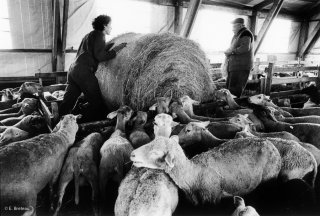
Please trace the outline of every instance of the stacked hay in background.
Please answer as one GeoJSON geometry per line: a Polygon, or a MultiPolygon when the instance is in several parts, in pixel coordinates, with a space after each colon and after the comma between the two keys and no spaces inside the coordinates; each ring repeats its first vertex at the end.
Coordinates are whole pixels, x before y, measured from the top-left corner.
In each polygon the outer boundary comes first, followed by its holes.
{"type": "Polygon", "coordinates": [[[211,96],[214,90],[214,87],[209,72],[209,64],[204,53],[195,42],[170,33],[158,34],[147,34],[145,35],[132,33],[128,33],[114,38],[110,43],[118,44],[124,42],[128,43],[126,48],[119,52],[116,58],[100,64],[96,73],[104,100],[107,106],[112,110],[116,109],[119,105],[126,104],[137,110],[144,110],[155,102],[155,98],[161,96],[168,96],[172,95],[173,99],[177,98],[183,95],[188,95],[192,98],[197,100],[204,101],[212,100],[211,96]]]}

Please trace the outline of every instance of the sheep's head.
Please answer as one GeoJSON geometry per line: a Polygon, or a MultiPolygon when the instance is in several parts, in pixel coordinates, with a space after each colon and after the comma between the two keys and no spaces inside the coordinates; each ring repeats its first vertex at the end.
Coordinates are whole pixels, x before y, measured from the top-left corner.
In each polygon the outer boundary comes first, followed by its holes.
{"type": "Polygon", "coordinates": [[[30,127],[34,129],[39,130],[38,132],[40,133],[41,132],[46,128],[46,122],[44,118],[44,117],[37,115],[29,115],[25,117],[24,118],[24,119],[27,118],[26,120],[26,124],[30,125],[30,127]]]}
{"type": "Polygon", "coordinates": [[[11,106],[14,108],[21,107],[22,112],[27,115],[29,115],[35,111],[37,109],[38,105],[38,99],[32,98],[25,98],[22,102],[14,104],[14,105],[11,106]]]}
{"type": "Polygon", "coordinates": [[[252,104],[260,105],[265,106],[271,106],[277,108],[277,105],[274,104],[270,98],[271,97],[263,94],[257,94],[259,95],[255,95],[248,98],[248,102],[252,104]]]}
{"type": "Polygon", "coordinates": [[[41,84],[40,83],[30,82],[24,82],[21,86],[19,90],[20,95],[21,93],[25,93],[34,94],[37,93],[42,92],[43,88],[41,84]]]}
{"type": "Polygon", "coordinates": [[[112,119],[116,117],[117,115],[117,120],[122,119],[125,123],[129,121],[133,113],[133,111],[129,106],[123,105],[125,106],[121,106],[119,109],[108,114],[107,118],[112,119]]]}
{"type": "Polygon", "coordinates": [[[238,126],[242,129],[244,129],[247,127],[245,126],[249,126],[253,125],[253,122],[252,121],[248,119],[248,114],[243,114],[245,115],[239,114],[237,114],[237,115],[233,117],[230,120],[229,118],[229,122],[238,126]]]}
{"type": "Polygon", "coordinates": [[[83,116],[79,115],[68,114],[64,116],[63,116],[59,122],[53,130],[53,132],[57,132],[59,130],[67,130],[65,131],[71,134],[69,135],[73,134],[75,135],[78,130],[79,127],[77,123],[77,120],[81,118],[83,116]]]}
{"type": "Polygon", "coordinates": [[[187,95],[183,96],[178,100],[181,102],[183,110],[190,115],[191,114],[193,114],[193,105],[199,105],[200,103],[201,102],[192,99],[187,95]]]}
{"type": "Polygon", "coordinates": [[[259,216],[259,215],[253,207],[249,206],[245,206],[245,202],[244,201],[241,197],[237,196],[234,196],[234,205],[236,206],[236,210],[233,212],[232,216],[259,216]]]}
{"type": "Polygon", "coordinates": [[[0,145],[6,144],[11,142],[18,141],[28,138],[29,134],[29,133],[16,127],[12,127],[14,126],[6,128],[6,130],[1,134],[0,139],[0,145]]]}
{"type": "Polygon", "coordinates": [[[170,115],[163,113],[159,114],[157,114],[154,119],[154,131],[155,137],[161,136],[168,137],[169,137],[172,131],[172,128],[179,124],[175,122],[174,122],[172,117],[170,115]]]}
{"type": "Polygon", "coordinates": [[[240,107],[235,101],[234,98],[236,98],[236,96],[232,95],[230,91],[228,89],[224,89],[225,88],[215,91],[215,96],[217,101],[221,101],[226,102],[230,109],[236,109],[240,107]]]}
{"type": "Polygon", "coordinates": [[[261,119],[262,118],[266,118],[277,122],[277,120],[274,115],[273,112],[273,111],[272,107],[266,106],[255,105],[253,109],[254,114],[261,119]]]}
{"type": "Polygon", "coordinates": [[[132,123],[133,121],[135,127],[142,126],[144,126],[146,124],[148,115],[147,113],[142,111],[138,111],[136,115],[132,120],[132,123]]]}
{"type": "Polygon", "coordinates": [[[163,113],[168,113],[169,111],[169,105],[172,98],[170,97],[159,97],[156,99],[156,103],[149,108],[149,110],[157,110],[157,112],[158,114],[163,113]]]}
{"type": "Polygon", "coordinates": [[[172,138],[162,137],[157,137],[149,143],[145,145],[140,147],[132,152],[130,158],[132,162],[133,160],[133,165],[137,167],[145,167],[153,169],[169,170],[173,168],[175,159],[173,155],[174,149],[175,147],[179,147],[178,140],[178,136],[173,136],[172,138]]]}
{"type": "Polygon", "coordinates": [[[191,122],[186,125],[180,132],[178,135],[179,139],[179,142],[182,147],[186,147],[193,144],[201,142],[202,138],[202,134],[203,132],[207,133],[211,133],[205,128],[211,123],[208,121],[204,122],[191,122]]]}
{"type": "Polygon", "coordinates": [[[8,88],[5,89],[1,90],[3,91],[0,91],[2,94],[2,96],[1,101],[5,101],[12,100],[14,99],[13,94],[13,93],[12,89],[8,88]]]}

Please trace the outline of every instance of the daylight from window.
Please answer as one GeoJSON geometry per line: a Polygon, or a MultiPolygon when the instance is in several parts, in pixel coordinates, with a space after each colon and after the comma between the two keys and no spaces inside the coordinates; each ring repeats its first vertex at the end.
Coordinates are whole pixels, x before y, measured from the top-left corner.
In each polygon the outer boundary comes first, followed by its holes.
{"type": "Polygon", "coordinates": [[[275,19],[269,29],[261,45],[259,52],[262,53],[288,53],[289,42],[290,38],[290,33],[292,21],[284,19],[275,19]]]}
{"type": "Polygon", "coordinates": [[[197,15],[197,18],[191,33],[190,38],[198,42],[201,46],[206,52],[221,52],[226,50],[230,45],[231,40],[233,36],[231,21],[235,19],[235,15],[225,12],[221,12],[208,9],[201,9],[197,15]]]}
{"type": "Polygon", "coordinates": [[[0,0],[0,6],[1,4],[0,11],[0,49],[8,49],[12,48],[12,42],[10,33],[10,29],[8,11],[7,0],[0,0]]]}

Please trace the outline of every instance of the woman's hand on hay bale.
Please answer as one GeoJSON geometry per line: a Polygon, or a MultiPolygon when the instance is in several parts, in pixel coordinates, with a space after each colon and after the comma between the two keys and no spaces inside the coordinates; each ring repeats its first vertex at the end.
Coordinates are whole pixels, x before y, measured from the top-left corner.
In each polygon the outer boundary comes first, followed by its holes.
{"type": "Polygon", "coordinates": [[[118,45],[113,48],[113,50],[117,53],[123,49],[125,46],[126,48],[127,43],[122,43],[118,45]]]}

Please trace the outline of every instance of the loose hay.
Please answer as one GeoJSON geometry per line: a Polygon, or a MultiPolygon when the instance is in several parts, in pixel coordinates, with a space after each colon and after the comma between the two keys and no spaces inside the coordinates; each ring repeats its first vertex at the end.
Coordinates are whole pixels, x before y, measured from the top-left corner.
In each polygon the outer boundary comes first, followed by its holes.
{"type": "Polygon", "coordinates": [[[158,34],[147,34],[145,35],[132,33],[128,33],[114,38],[110,43],[118,44],[124,42],[128,42],[127,47],[118,53],[117,57],[110,61],[101,63],[98,68],[96,75],[98,79],[101,91],[106,104],[111,109],[116,109],[119,105],[126,104],[137,110],[142,110],[152,105],[155,101],[155,97],[162,96],[173,96],[173,98],[178,98],[184,95],[188,95],[195,100],[208,101],[213,92],[214,88],[209,72],[209,65],[204,52],[199,47],[195,42],[170,33],[158,34]]]}

